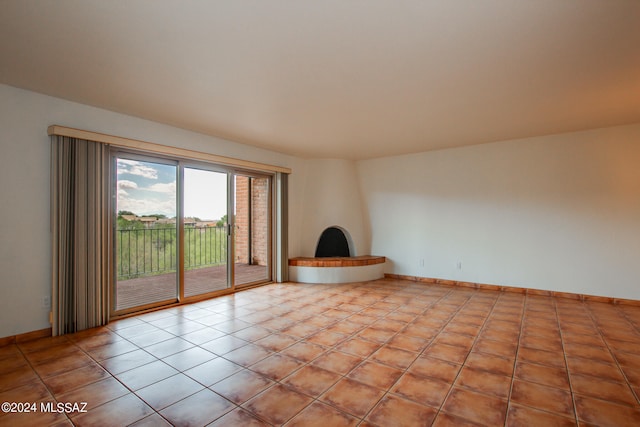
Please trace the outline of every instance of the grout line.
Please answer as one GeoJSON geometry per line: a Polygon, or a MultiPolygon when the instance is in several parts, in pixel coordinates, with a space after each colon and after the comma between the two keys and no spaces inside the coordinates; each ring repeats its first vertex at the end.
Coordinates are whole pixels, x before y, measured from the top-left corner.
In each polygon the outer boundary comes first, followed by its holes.
{"type": "MultiPolygon", "coordinates": [[[[324,326],[318,331],[300,338],[299,336],[294,338],[299,338],[296,342],[285,348],[273,354],[280,354],[281,351],[303,341],[313,344],[317,344],[309,341],[305,341],[305,338],[327,330],[331,327],[338,324],[342,321],[347,319],[353,315],[358,314],[364,311],[369,307],[379,302],[381,300],[378,300],[367,305],[355,312],[353,312],[345,318],[335,318],[335,321],[324,326]]],[[[275,380],[268,378],[275,383],[288,388],[282,381],[288,378],[307,366],[311,366],[314,361],[331,351],[340,351],[336,348],[343,343],[346,339],[329,346],[324,346],[327,350],[316,357],[305,363],[279,380],[275,380]]],[[[317,397],[310,396],[302,392],[302,394],[312,399],[311,402],[287,420],[285,424],[290,421],[316,402],[331,406],[340,412],[345,413],[342,409],[336,407],[327,402],[320,401],[319,398],[330,390],[339,382],[343,379],[347,378],[348,373],[346,374],[338,374],[340,378],[317,397]]],[[[353,337],[367,327],[364,325],[363,327],[346,336],[353,337]]],[[[248,401],[265,392],[274,386],[272,386],[251,397],[248,401]]],[[[348,414],[361,422],[365,417],[361,418],[353,414],[347,413],[348,414]]],[[[354,370],[364,362],[367,358],[363,358],[363,362],[360,363],[348,372],[350,372],[354,370]]],[[[259,361],[245,368],[246,369],[250,370],[250,367],[260,362],[259,361]]],[[[281,333],[282,329],[277,331],[273,331],[273,333],[281,333]]],[[[249,411],[252,415],[257,416],[254,412],[249,411]]],[[[303,321],[299,320],[295,322],[298,324],[303,321]]],[[[331,310],[329,307],[325,312],[331,310]]],[[[262,375],[258,371],[257,374],[262,375]]],[[[322,313],[318,314],[322,316],[322,313]]],[[[248,409],[244,408],[242,409],[246,410],[248,409]]]]}
{"type": "MultiPolygon", "coordinates": [[[[406,368],[402,370],[402,373],[391,386],[387,388],[383,395],[381,397],[369,410],[362,418],[363,421],[379,404],[390,392],[391,388],[393,388],[413,365],[416,361],[431,345],[435,339],[435,336],[431,341],[418,355],[406,368]]],[[[420,315],[424,315],[428,310],[432,308],[436,305],[438,301],[442,301],[446,297],[452,293],[451,289],[441,296],[435,301],[430,304],[420,315]]],[[[438,331],[436,338],[440,333],[446,326],[453,315],[450,315],[446,323],[438,331]]],[[[438,414],[440,409],[438,409],[434,417],[434,421],[438,414]]],[[[409,325],[407,325],[400,330],[404,330],[409,325]]],[[[385,344],[393,338],[393,337],[385,342],[385,344]]],[[[399,331],[393,336],[395,337],[399,332],[399,331]]],[[[460,311],[461,307],[455,312],[460,311]]]]}
{"type": "Polygon", "coordinates": [[[520,327],[517,340],[516,351],[514,358],[512,371],[511,378],[511,383],[509,389],[507,400],[507,407],[505,417],[505,425],[507,425],[509,418],[509,414],[512,404],[511,397],[515,380],[516,369],[517,367],[520,348],[520,342],[522,338],[525,324],[525,318],[526,310],[528,302],[528,295],[523,295],[521,306],[520,327]]]}
{"type": "MultiPolygon", "coordinates": [[[[620,365],[615,353],[610,346],[606,337],[601,328],[596,315],[589,304],[583,303],[587,312],[588,312],[600,336],[611,356],[613,360],[615,365],[619,370],[625,380],[627,386],[631,392],[632,395],[636,398],[636,402],[640,404],[640,398],[636,393],[624,370],[620,365]]],[[[637,328],[630,321],[631,327],[637,331],[637,328]]],[[[627,317],[623,313],[622,316],[626,321],[628,321],[627,317]]],[[[622,404],[619,402],[613,402],[611,403],[622,404]]]]}
{"type": "MultiPolygon", "coordinates": [[[[338,324],[342,321],[347,319],[353,315],[358,314],[365,310],[369,307],[379,302],[380,300],[369,304],[365,306],[361,309],[355,312],[353,312],[345,318],[335,318],[334,317],[335,321],[324,326],[318,331],[311,334],[305,336],[299,339],[293,344],[273,354],[280,354],[281,351],[303,341],[313,344],[320,345],[326,348],[327,350],[309,361],[304,363],[303,365],[293,371],[289,373],[284,377],[279,380],[275,380],[268,378],[275,383],[287,388],[291,390],[291,389],[281,382],[281,381],[286,379],[293,375],[305,367],[312,365],[313,361],[318,359],[327,353],[331,351],[338,351],[337,347],[343,343],[346,339],[329,346],[327,346],[315,343],[309,341],[305,341],[305,338],[309,336],[315,335],[321,332],[326,331],[331,327],[338,324]]],[[[319,401],[319,398],[335,386],[340,380],[347,378],[347,374],[341,374],[335,373],[341,377],[317,397],[310,396],[304,393],[301,393],[302,394],[312,399],[312,401],[291,417],[285,422],[285,424],[290,421],[301,413],[314,403],[319,402],[323,404],[328,405],[333,407],[340,412],[345,413],[342,409],[336,408],[328,402],[319,401]]],[[[263,393],[273,387],[273,385],[247,400],[248,401],[254,398],[258,395],[263,393]]],[[[357,331],[347,336],[352,337],[362,330],[366,328],[366,325],[357,331]]],[[[358,417],[353,414],[347,413],[348,414],[361,422],[363,418],[358,417]]],[[[250,366],[253,366],[261,361],[259,361],[245,368],[250,370],[250,366]]],[[[349,372],[361,365],[361,362],[356,367],[352,368],[349,372]]],[[[299,320],[295,322],[298,324],[303,321],[299,320]]],[[[280,333],[282,330],[272,332],[275,333],[280,333]]],[[[250,411],[254,416],[258,415],[250,411]]],[[[325,312],[333,309],[329,308],[325,312]]],[[[318,313],[318,315],[322,315],[322,313],[318,313]]],[[[262,375],[258,371],[257,374],[262,375]]],[[[297,390],[293,390],[299,393],[297,390]]],[[[328,371],[334,373],[333,371],[328,371]]]]}
{"type": "MultiPolygon", "coordinates": [[[[45,387],[51,399],[57,402],[53,392],[50,388],[44,381],[41,375],[38,373],[33,364],[26,355],[18,342],[15,345],[30,368],[37,377],[38,381],[45,387]]],[[[64,413],[66,420],[71,421],[71,420],[68,414],[64,413]]],[[[67,337],[66,340],[69,344],[75,345],[75,343],[71,342],[67,337]]],[[[28,384],[24,384],[18,387],[20,387],[28,384]]]]}
{"type": "MultiPolygon", "coordinates": [[[[417,361],[421,357],[432,347],[435,340],[437,340],[454,319],[468,308],[474,309],[473,305],[481,302],[484,319],[474,334],[472,342],[449,389],[441,403],[437,409],[423,403],[422,405],[436,410],[434,422],[441,413],[446,402],[455,387],[456,382],[464,369],[474,348],[496,313],[496,309],[504,303],[509,305],[515,300],[512,296],[518,296],[520,315],[520,325],[516,347],[512,373],[507,398],[507,405],[505,417],[505,424],[507,423],[510,409],[512,405],[511,397],[515,380],[515,373],[525,328],[525,320],[529,308],[535,308],[536,304],[531,305],[540,297],[549,302],[554,314],[560,337],[563,358],[572,398],[574,417],[574,421],[578,422],[577,408],[571,378],[569,371],[567,354],[565,350],[565,338],[561,323],[560,315],[563,308],[556,296],[550,295],[532,295],[501,292],[497,294],[493,292],[489,294],[480,289],[469,288],[465,289],[442,285],[431,285],[414,292],[408,292],[409,289],[414,289],[414,285],[406,286],[399,285],[389,286],[385,284],[371,287],[371,283],[365,283],[353,286],[346,287],[338,284],[334,286],[322,287],[314,284],[317,288],[306,286],[297,289],[304,290],[302,299],[308,299],[315,295],[319,297],[302,306],[297,305],[292,302],[299,302],[301,298],[289,297],[285,296],[289,290],[285,290],[283,285],[277,284],[270,287],[261,287],[259,292],[252,290],[247,290],[248,299],[235,302],[235,298],[207,307],[201,305],[206,301],[200,301],[190,306],[194,309],[185,311],[181,310],[174,311],[175,307],[167,309],[167,316],[158,317],[149,315],[147,319],[139,318],[140,323],[116,330],[111,329],[108,325],[104,327],[105,333],[114,335],[122,338],[123,342],[131,343],[136,349],[103,360],[123,355],[134,351],[141,350],[150,355],[156,360],[164,362],[165,358],[186,350],[179,351],[161,358],[145,350],[149,346],[161,343],[174,338],[169,338],[142,347],[129,340],[131,338],[143,335],[148,332],[133,335],[127,338],[117,332],[149,324],[158,330],[166,331],[173,337],[177,337],[190,343],[195,348],[203,349],[202,345],[209,343],[217,338],[198,344],[192,342],[183,338],[184,334],[179,334],[167,331],[165,326],[161,328],[153,323],[165,319],[170,319],[173,315],[179,322],[166,327],[171,328],[183,322],[195,322],[204,326],[201,330],[208,329],[218,331],[223,334],[220,338],[227,337],[232,337],[246,342],[239,349],[250,344],[260,346],[255,342],[261,339],[251,341],[240,338],[234,335],[252,327],[264,328],[270,333],[266,337],[280,335],[289,336],[295,339],[291,344],[277,351],[268,349],[269,355],[248,366],[241,365],[242,370],[253,372],[270,380],[274,383],[239,405],[230,401],[233,408],[219,416],[216,421],[237,409],[249,412],[252,416],[267,422],[263,418],[242,406],[251,400],[278,385],[288,388],[284,381],[294,375],[307,366],[311,366],[314,361],[333,351],[341,351],[337,348],[344,343],[355,338],[373,342],[377,345],[376,350],[367,356],[354,355],[350,353],[344,353],[361,359],[356,365],[344,374],[338,374],[338,380],[317,396],[310,396],[305,393],[297,392],[310,398],[310,402],[286,420],[285,424],[290,422],[316,402],[330,406],[341,413],[348,414],[357,419],[360,425],[377,408],[384,399],[393,394],[391,390],[417,361]],[[327,402],[319,399],[334,388],[336,384],[345,379],[349,379],[348,375],[368,361],[377,363],[397,369],[401,372],[392,385],[384,389],[367,385],[383,392],[381,396],[362,417],[356,416],[327,402]],[[384,308],[384,314],[375,314],[376,320],[366,324],[358,324],[360,328],[347,333],[338,332],[345,335],[345,338],[328,346],[322,345],[325,350],[314,358],[306,362],[293,358],[302,364],[276,381],[250,368],[274,355],[283,355],[282,352],[291,347],[302,342],[309,342],[306,338],[322,332],[337,332],[329,330],[356,315],[363,314],[368,309],[384,303],[393,304],[384,308]],[[404,350],[417,355],[406,367],[400,368],[369,359],[382,348],[390,345],[391,341],[400,335],[418,320],[428,315],[430,311],[438,310],[444,301],[443,313],[448,315],[438,329],[430,328],[437,331],[424,347],[418,351],[404,350]],[[350,311],[351,306],[343,311],[350,313],[345,318],[339,317],[324,316],[331,321],[322,326],[318,326],[312,334],[301,337],[286,334],[283,330],[296,325],[303,325],[308,319],[287,318],[286,314],[298,312],[301,308],[311,305],[325,309],[320,313],[315,313],[311,318],[316,317],[347,304],[363,306],[355,311],[350,311]],[[359,337],[360,333],[366,329],[370,328],[377,322],[383,320],[402,322],[403,326],[399,329],[390,330],[391,335],[381,342],[359,337]],[[429,303],[418,313],[414,313],[400,310],[406,303],[397,301],[417,296],[429,297],[429,303]],[[214,316],[226,317],[226,319],[212,325],[208,325],[198,322],[209,315],[193,319],[184,316],[190,313],[200,309],[208,311],[214,316]],[[285,307],[291,311],[285,311],[258,322],[243,320],[243,317],[263,312],[267,313],[275,308],[285,307]],[[247,325],[232,332],[216,329],[215,325],[234,321],[243,322],[247,325]],[[262,324],[270,320],[285,318],[292,324],[279,329],[265,328],[262,324]],[[235,309],[259,303],[265,299],[269,301],[268,306],[254,312],[245,313],[242,309],[239,313],[234,313],[235,309]],[[388,317],[396,313],[413,316],[410,321],[392,319],[388,317]],[[376,295],[376,299],[367,299],[365,305],[355,302],[360,298],[364,298],[368,295],[376,295]],[[335,298],[345,298],[343,302],[332,306],[330,302],[335,298]],[[458,302],[454,305],[446,304],[446,300],[451,297],[458,302]],[[233,304],[233,308],[228,308],[229,301],[233,304]],[[340,292],[348,288],[346,293],[340,292]]],[[[626,321],[635,333],[640,329],[629,317],[627,312],[619,306],[613,306],[613,314],[619,317],[609,317],[610,307],[606,311],[601,313],[596,310],[597,307],[587,301],[575,301],[592,322],[605,345],[635,398],[639,402],[638,396],[615,356],[616,353],[609,344],[602,329],[609,325],[611,321],[626,321]]],[[[143,401],[141,397],[123,383],[113,374],[109,371],[88,352],[94,348],[89,346],[86,350],[80,346],[85,338],[90,339],[103,333],[101,331],[94,335],[81,336],[76,341],[72,338],[65,338],[65,343],[78,349],[95,363],[107,372],[109,378],[113,378],[121,384],[132,394],[143,401]]],[[[20,343],[15,343],[17,350],[41,383],[47,390],[50,396],[55,399],[54,395],[27,356],[20,343]]],[[[182,401],[205,389],[212,391],[211,387],[194,380],[205,388],[170,404],[170,406],[182,401]]],[[[227,359],[223,356],[238,349],[233,349],[221,355],[205,349],[217,358],[227,359]]],[[[202,365],[198,364],[185,370],[174,368],[181,374],[186,375],[184,371],[202,365]]],[[[148,415],[156,414],[164,419],[161,414],[149,405],[153,413],[148,415]]],[[[218,380],[214,384],[229,378],[238,372],[234,373],[218,380]]],[[[135,367],[122,372],[126,372],[154,362],[149,362],[139,366],[135,367]]],[[[120,397],[101,403],[101,406],[119,398],[120,397]]],[[[559,415],[552,412],[535,408],[547,413],[559,415]]],[[[81,387],[85,387],[101,380],[97,380],[81,387]]],[[[62,375],[69,372],[63,372],[53,376],[62,375]]],[[[548,315],[545,304],[544,313],[548,315]]],[[[67,420],[74,421],[67,416],[67,420]]],[[[487,395],[484,391],[479,393],[487,395]]],[[[406,400],[414,402],[411,398],[406,400]]],[[[228,401],[226,397],[219,395],[228,401]]],[[[607,400],[612,403],[620,403],[607,400]]],[[[501,358],[503,356],[493,355],[501,358]]],[[[112,345],[108,343],[104,346],[112,345]]]]}
{"type": "MultiPolygon", "coordinates": [[[[577,411],[577,407],[575,399],[575,394],[573,388],[572,380],[568,364],[567,355],[565,349],[565,343],[564,334],[558,314],[558,306],[557,299],[553,298],[552,300],[556,316],[556,320],[558,327],[560,338],[562,350],[562,354],[565,366],[567,378],[569,386],[569,390],[571,395],[571,399],[573,406],[574,420],[578,426],[580,423],[577,411]]],[[[579,302],[584,305],[583,301],[579,302]]]]}
{"type": "MultiPolygon", "coordinates": [[[[483,322],[475,336],[470,348],[465,357],[464,361],[460,364],[460,368],[458,372],[453,380],[449,389],[437,410],[435,421],[442,411],[445,404],[452,393],[455,387],[455,385],[461,373],[464,368],[468,358],[477,342],[482,331],[485,327],[492,313],[499,298],[499,295],[497,298],[493,299],[493,303],[483,322]]],[[[478,294],[478,290],[474,290],[473,293],[465,303],[465,304],[461,306],[459,310],[457,310],[456,314],[460,312],[464,306],[468,304],[472,297],[478,294]]],[[[447,322],[445,326],[440,330],[442,331],[448,325],[451,319],[451,317],[447,322]]],[[[438,335],[441,333],[440,331],[438,335]]]]}

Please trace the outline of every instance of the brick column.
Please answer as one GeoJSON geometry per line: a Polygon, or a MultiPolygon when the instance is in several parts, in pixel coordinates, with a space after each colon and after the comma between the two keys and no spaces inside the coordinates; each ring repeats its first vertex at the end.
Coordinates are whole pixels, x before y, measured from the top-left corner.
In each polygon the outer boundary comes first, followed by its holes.
{"type": "Polygon", "coordinates": [[[235,185],[235,256],[233,262],[238,263],[249,264],[248,237],[249,239],[249,202],[248,198],[249,190],[249,178],[242,176],[236,176],[235,185]]]}
{"type": "Polygon", "coordinates": [[[264,178],[251,178],[251,197],[252,213],[251,217],[252,225],[252,243],[251,248],[252,264],[259,265],[267,265],[268,261],[269,225],[269,194],[268,179],[264,178]]]}

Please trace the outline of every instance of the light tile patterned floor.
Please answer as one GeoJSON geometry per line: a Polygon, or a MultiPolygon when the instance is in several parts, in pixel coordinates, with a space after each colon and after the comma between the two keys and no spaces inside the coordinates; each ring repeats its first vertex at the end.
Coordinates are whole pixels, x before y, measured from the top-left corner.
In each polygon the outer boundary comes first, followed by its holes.
{"type": "Polygon", "coordinates": [[[39,340],[0,348],[0,402],[36,402],[40,410],[40,402],[88,402],[87,413],[46,413],[0,414],[0,425],[166,425],[261,426],[268,425],[309,426],[527,425],[640,426],[640,308],[636,307],[439,286],[395,280],[382,280],[360,284],[326,285],[274,284],[182,307],[172,308],[121,320],[104,327],[67,336],[39,340]]]}

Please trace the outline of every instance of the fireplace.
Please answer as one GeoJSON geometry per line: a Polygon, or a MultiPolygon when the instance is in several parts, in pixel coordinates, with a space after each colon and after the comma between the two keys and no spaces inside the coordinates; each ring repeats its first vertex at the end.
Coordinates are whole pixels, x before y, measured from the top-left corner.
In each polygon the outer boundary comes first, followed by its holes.
{"type": "Polygon", "coordinates": [[[315,257],[300,257],[289,259],[289,269],[291,280],[296,282],[311,283],[337,283],[360,282],[379,279],[384,276],[385,257],[368,255],[360,256],[355,256],[355,252],[351,237],[348,231],[338,226],[333,226],[324,230],[321,234],[316,247],[315,257]]]}
{"type": "Polygon", "coordinates": [[[347,239],[348,233],[337,227],[329,227],[323,231],[319,239],[316,249],[315,258],[336,257],[348,257],[352,256],[349,243],[347,239]]]}

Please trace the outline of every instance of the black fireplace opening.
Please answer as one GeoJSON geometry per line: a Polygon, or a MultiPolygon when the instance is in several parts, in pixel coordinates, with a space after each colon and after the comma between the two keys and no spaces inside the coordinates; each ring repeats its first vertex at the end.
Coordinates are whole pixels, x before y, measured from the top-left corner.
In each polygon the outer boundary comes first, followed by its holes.
{"type": "Polygon", "coordinates": [[[329,227],[321,235],[316,250],[315,257],[349,257],[351,256],[347,239],[343,231],[336,227],[329,227]]]}

